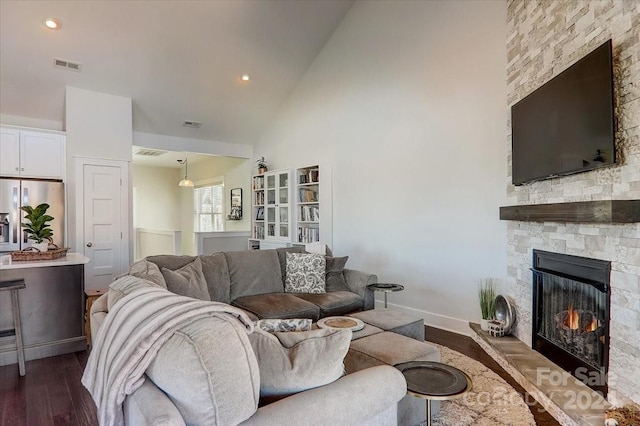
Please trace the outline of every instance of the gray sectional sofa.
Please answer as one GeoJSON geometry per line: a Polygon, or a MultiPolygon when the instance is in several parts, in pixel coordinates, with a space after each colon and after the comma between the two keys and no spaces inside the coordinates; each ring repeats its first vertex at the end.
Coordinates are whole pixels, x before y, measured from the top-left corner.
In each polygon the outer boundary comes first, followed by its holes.
{"type": "MultiPolygon", "coordinates": [[[[212,318],[183,328],[178,332],[174,342],[160,351],[167,363],[163,368],[157,359],[146,371],[144,385],[125,398],[123,406],[125,424],[172,425],[199,424],[188,419],[183,406],[205,394],[212,396],[204,399],[215,402],[204,411],[215,420],[205,423],[220,425],[244,424],[251,425],[396,425],[398,418],[398,402],[405,396],[406,382],[399,371],[388,365],[377,366],[348,374],[331,383],[291,395],[277,401],[258,407],[256,388],[258,366],[247,336],[234,330],[227,322],[212,318]],[[178,395],[163,391],[163,379],[166,384],[185,379],[188,384],[178,395]],[[169,367],[182,359],[186,367],[177,368],[169,367]],[[224,342],[224,350],[220,351],[219,342],[224,342]]],[[[302,251],[297,248],[273,250],[217,253],[199,257],[209,299],[240,307],[253,319],[306,317],[315,319],[373,309],[373,295],[366,285],[376,282],[377,276],[353,270],[335,271],[327,275],[327,294],[297,295],[283,292],[286,251],[302,251]],[[339,276],[328,277],[332,273],[339,276]]],[[[91,335],[95,337],[109,312],[109,291],[91,306],[91,335]]],[[[161,268],[177,271],[197,259],[190,256],[154,256],[145,259],[161,268]]]]}
{"type": "MultiPolygon", "coordinates": [[[[198,256],[202,263],[202,268],[208,291],[211,300],[230,304],[246,311],[255,319],[290,318],[310,318],[316,321],[322,317],[342,315],[356,311],[374,309],[374,293],[366,286],[376,282],[378,276],[354,270],[335,268],[333,272],[327,272],[327,292],[323,294],[296,294],[284,292],[284,283],[286,272],[286,252],[304,252],[304,247],[292,247],[272,250],[252,250],[229,252],[224,252],[198,256]]],[[[177,270],[194,261],[196,256],[184,256],[162,255],[145,258],[162,269],[177,270]]],[[[332,269],[335,260],[340,258],[327,257],[327,271],[332,269]]]]}

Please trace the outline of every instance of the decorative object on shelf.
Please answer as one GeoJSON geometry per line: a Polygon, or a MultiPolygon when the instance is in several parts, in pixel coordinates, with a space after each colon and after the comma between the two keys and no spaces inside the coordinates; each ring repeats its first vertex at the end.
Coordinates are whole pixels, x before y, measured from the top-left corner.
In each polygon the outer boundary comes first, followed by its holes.
{"type": "Polygon", "coordinates": [[[32,246],[40,252],[47,252],[49,243],[53,243],[53,232],[48,222],[54,221],[54,218],[46,213],[50,206],[49,204],[43,203],[34,208],[28,205],[19,208],[26,213],[25,218],[28,222],[24,222],[21,224],[29,239],[33,240],[32,246]]]}
{"type": "Polygon", "coordinates": [[[228,216],[228,220],[241,220],[243,212],[242,199],[242,188],[234,188],[230,190],[231,198],[231,210],[228,216]]]}
{"type": "Polygon", "coordinates": [[[12,262],[13,261],[31,261],[52,260],[60,258],[65,257],[70,248],[58,248],[58,246],[54,244],[51,244],[46,252],[42,252],[33,247],[29,247],[20,251],[10,252],[12,262]]]}
{"type": "Polygon", "coordinates": [[[256,160],[256,166],[258,170],[258,174],[263,174],[268,171],[267,163],[266,162],[263,156],[260,159],[256,160]]]}
{"type": "Polygon", "coordinates": [[[504,321],[493,319],[495,320],[492,320],[488,321],[488,331],[491,336],[496,337],[504,337],[506,333],[505,332],[504,321]]]}
{"type": "Polygon", "coordinates": [[[478,291],[479,300],[482,318],[481,319],[481,329],[484,331],[488,331],[488,321],[494,319],[495,315],[496,289],[495,279],[489,278],[482,281],[479,286],[478,291]]]}
{"type": "Polygon", "coordinates": [[[256,220],[264,220],[264,207],[258,207],[257,209],[256,220]]]}
{"type": "Polygon", "coordinates": [[[502,295],[498,295],[495,300],[495,312],[494,316],[496,320],[501,322],[503,326],[504,330],[504,335],[510,334],[516,318],[516,312],[514,306],[507,297],[502,295]]]}
{"type": "Polygon", "coordinates": [[[178,185],[181,187],[194,187],[194,183],[188,177],[188,159],[186,158],[183,160],[177,160],[180,165],[184,164],[185,166],[185,174],[184,179],[181,180],[178,185]]]}

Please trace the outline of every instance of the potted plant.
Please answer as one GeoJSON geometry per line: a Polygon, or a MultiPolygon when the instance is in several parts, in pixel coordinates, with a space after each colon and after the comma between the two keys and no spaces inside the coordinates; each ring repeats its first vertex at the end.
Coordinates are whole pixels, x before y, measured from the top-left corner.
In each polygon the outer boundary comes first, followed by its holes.
{"type": "Polygon", "coordinates": [[[256,161],[256,164],[258,171],[259,174],[263,174],[268,170],[266,161],[265,161],[264,157],[262,157],[256,161]]]}
{"type": "Polygon", "coordinates": [[[488,322],[493,319],[494,319],[495,313],[496,285],[493,279],[489,278],[484,280],[479,284],[478,293],[482,318],[481,319],[481,329],[484,331],[488,331],[488,322]]]}
{"type": "Polygon", "coordinates": [[[33,246],[41,252],[47,252],[49,243],[52,243],[53,232],[48,223],[55,219],[46,213],[50,206],[45,203],[43,203],[34,208],[28,205],[21,207],[21,209],[26,213],[25,218],[28,222],[23,222],[22,225],[24,230],[27,234],[29,239],[35,242],[31,246],[33,246]]]}

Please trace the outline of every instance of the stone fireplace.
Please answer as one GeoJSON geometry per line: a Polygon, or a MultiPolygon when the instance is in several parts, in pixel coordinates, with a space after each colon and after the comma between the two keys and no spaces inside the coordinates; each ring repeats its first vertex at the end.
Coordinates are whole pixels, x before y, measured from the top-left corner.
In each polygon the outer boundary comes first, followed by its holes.
{"type": "Polygon", "coordinates": [[[533,296],[532,347],[593,389],[606,396],[607,388],[605,379],[608,367],[609,345],[609,336],[610,262],[537,250],[533,250],[533,296]]]}
{"type": "MultiPolygon", "coordinates": [[[[640,57],[637,53],[640,48],[640,9],[637,2],[614,0],[587,2],[572,1],[556,2],[507,0],[507,74],[509,107],[554,77],[608,39],[612,39],[613,48],[616,127],[616,145],[619,161],[616,166],[516,187],[511,184],[511,157],[507,161],[507,205],[514,206],[640,199],[640,57]]],[[[518,318],[514,333],[521,341],[529,345],[533,343],[534,326],[533,289],[535,274],[531,273],[533,253],[537,250],[610,262],[610,315],[608,320],[599,317],[601,308],[579,305],[555,307],[552,317],[560,313],[560,324],[565,315],[573,318],[575,310],[591,311],[608,331],[609,350],[608,357],[602,356],[608,376],[608,400],[617,406],[626,403],[630,399],[640,404],[640,247],[640,223],[626,223],[544,219],[539,221],[513,220],[507,221],[507,293],[515,299],[518,318]]],[[[569,340],[584,337],[574,331],[567,331],[567,335],[559,337],[569,340]]],[[[511,146],[510,124],[505,143],[511,146]]],[[[561,287],[568,282],[559,280],[555,283],[561,287]]],[[[586,335],[583,339],[592,339],[595,335],[586,335]]]]}

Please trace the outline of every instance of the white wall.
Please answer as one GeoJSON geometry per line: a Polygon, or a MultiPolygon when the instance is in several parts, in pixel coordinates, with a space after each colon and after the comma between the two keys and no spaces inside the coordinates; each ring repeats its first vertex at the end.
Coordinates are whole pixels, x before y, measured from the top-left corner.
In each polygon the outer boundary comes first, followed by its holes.
{"type": "MultiPolygon", "coordinates": [[[[250,205],[251,201],[250,184],[253,162],[249,160],[239,158],[221,157],[212,156],[211,158],[189,165],[189,179],[195,182],[221,177],[224,179],[225,219],[230,210],[230,189],[240,187],[243,191],[243,219],[239,221],[233,221],[225,220],[225,231],[250,231],[250,205]]],[[[179,188],[180,197],[183,237],[183,248],[184,254],[196,255],[196,246],[193,231],[193,188],[179,188]]]]}
{"type": "MultiPolygon", "coordinates": [[[[67,179],[66,183],[67,199],[67,205],[68,241],[72,251],[83,251],[83,247],[76,247],[76,235],[82,232],[81,227],[84,225],[76,220],[76,188],[75,165],[74,157],[88,157],[105,159],[131,161],[132,153],[132,106],[130,98],[101,93],[67,86],[65,98],[66,152],[67,179]]],[[[131,232],[131,223],[125,224],[131,232]]],[[[131,244],[129,244],[129,252],[131,257],[131,244]]]]}
{"type": "Polygon", "coordinates": [[[468,333],[464,320],[479,321],[480,315],[476,294],[477,281],[484,277],[505,277],[506,226],[498,220],[498,206],[504,205],[506,101],[506,3],[498,1],[414,2],[356,2],[269,128],[254,147],[254,156],[265,155],[272,169],[322,162],[333,163],[334,231],[334,254],[351,256],[347,266],[376,273],[381,281],[404,283],[406,291],[389,295],[390,302],[422,311],[429,323],[468,333]]]}
{"type": "Polygon", "coordinates": [[[137,227],[162,230],[176,230],[181,229],[180,202],[180,189],[177,184],[182,177],[180,169],[174,168],[133,165],[131,169],[132,175],[132,184],[136,189],[136,216],[134,221],[137,227]]]}

